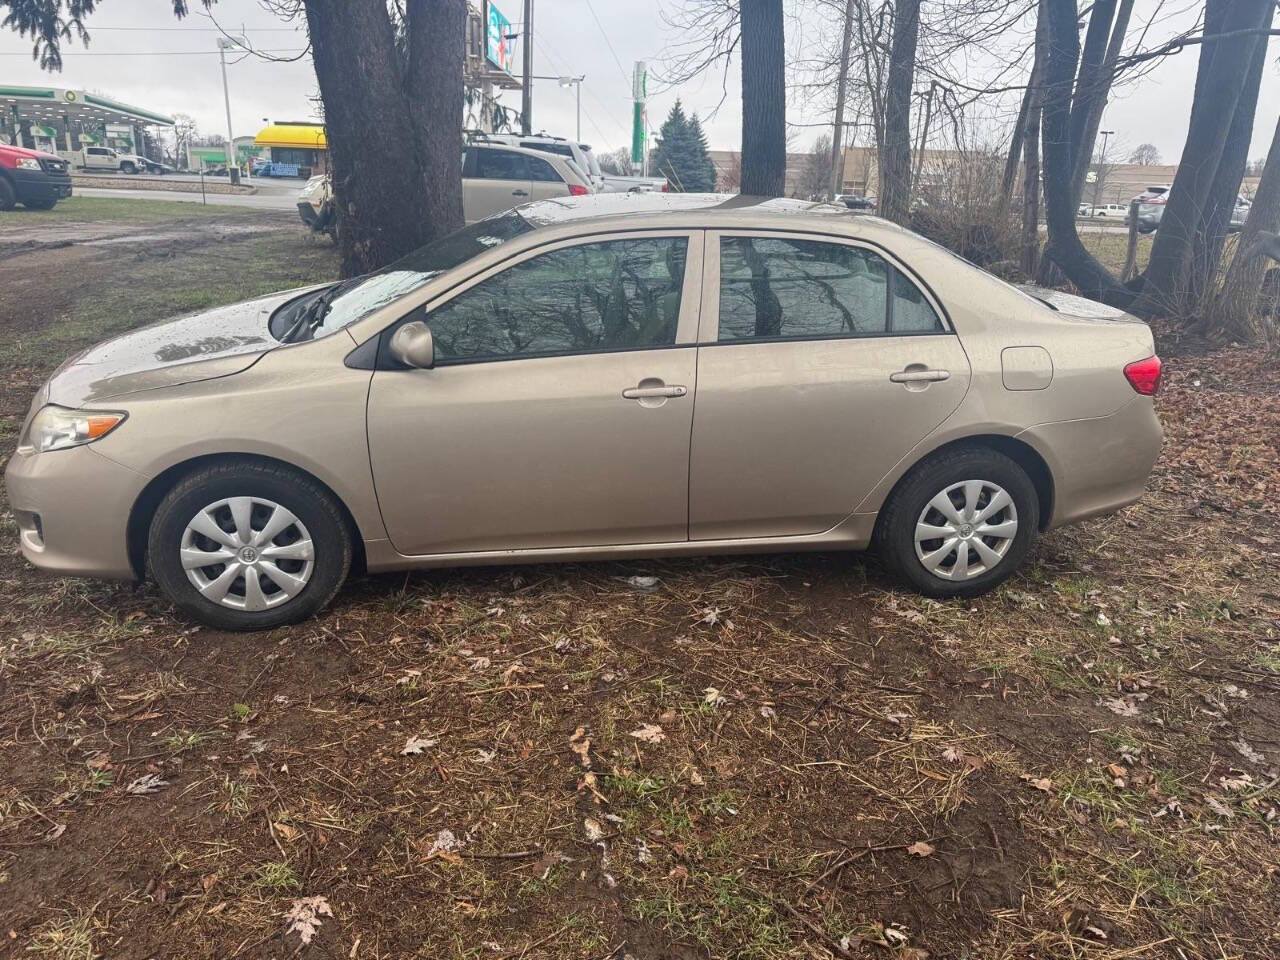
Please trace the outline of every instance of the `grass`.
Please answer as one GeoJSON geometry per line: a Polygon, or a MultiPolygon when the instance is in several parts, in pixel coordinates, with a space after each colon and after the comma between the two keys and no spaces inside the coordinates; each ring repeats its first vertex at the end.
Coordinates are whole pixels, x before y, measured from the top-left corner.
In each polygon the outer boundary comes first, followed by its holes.
{"type": "Polygon", "coordinates": [[[60,202],[50,211],[33,211],[20,208],[0,214],[0,225],[21,226],[68,223],[119,222],[155,222],[261,212],[254,208],[227,205],[120,197],[92,197],[74,196],[60,202]]]}
{"type": "Polygon", "coordinates": [[[331,279],[336,273],[332,246],[319,242],[293,245],[288,257],[280,257],[281,239],[273,235],[247,237],[204,249],[198,257],[182,258],[160,257],[125,260],[119,264],[119,282],[100,291],[100,295],[79,300],[75,310],[60,314],[39,331],[24,331],[0,343],[0,363],[7,367],[30,366],[47,370],[75,351],[150,321],[192,313],[227,303],[331,279]]]}
{"type": "Polygon", "coordinates": [[[70,914],[47,921],[38,931],[26,948],[28,953],[51,960],[96,960],[98,955],[95,949],[91,916],[83,914],[70,914]]]}

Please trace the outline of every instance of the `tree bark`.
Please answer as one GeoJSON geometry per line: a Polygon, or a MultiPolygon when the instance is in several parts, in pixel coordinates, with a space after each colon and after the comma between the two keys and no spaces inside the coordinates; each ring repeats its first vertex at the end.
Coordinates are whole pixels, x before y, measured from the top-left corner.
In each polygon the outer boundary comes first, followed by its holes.
{"type": "Polygon", "coordinates": [[[880,165],[879,212],[882,217],[897,223],[907,223],[910,211],[910,109],[919,27],[920,0],[899,0],[895,7],[887,86],[885,97],[885,133],[880,165]]]}
{"type": "MultiPolygon", "coordinates": [[[[1262,36],[1255,43],[1254,51],[1213,183],[1210,189],[1201,226],[1194,237],[1188,299],[1189,303],[1199,305],[1207,292],[1212,290],[1231,218],[1233,214],[1248,160],[1262,76],[1265,68],[1268,40],[1262,36]]],[[[1274,5],[1269,3],[1264,26],[1269,28],[1274,17],[1274,5]]]]}
{"type": "Polygon", "coordinates": [[[1075,215],[1077,205],[1072,193],[1072,157],[1069,128],[1072,93],[1080,51],[1075,0],[1047,0],[1041,10],[1048,15],[1048,52],[1046,59],[1042,136],[1044,172],[1044,196],[1048,233],[1045,258],[1057,266],[1086,297],[1127,308],[1134,297],[1084,247],[1077,232],[1075,215]]]}
{"type": "Polygon", "coordinates": [[[844,24],[841,53],[838,73],[832,149],[830,184],[830,193],[832,200],[842,192],[844,168],[844,146],[845,138],[844,119],[853,26],[854,5],[857,0],[846,0],[844,24]]]}
{"type": "MultiPolygon", "coordinates": [[[[1179,165],[1153,246],[1136,311],[1148,316],[1165,315],[1188,317],[1191,312],[1187,297],[1194,238],[1203,227],[1204,218],[1235,115],[1242,96],[1257,44],[1267,40],[1253,32],[1204,43],[1202,49],[1188,134],[1179,165]]],[[[1271,15],[1275,0],[1207,0],[1206,25],[1221,19],[1221,31],[1258,30],[1271,15]]]]}
{"type": "Polygon", "coordinates": [[[742,194],[763,196],[782,196],[785,192],[786,153],[784,34],[782,0],[740,0],[743,117],[742,128],[742,194]]]}
{"type": "Polygon", "coordinates": [[[1258,242],[1263,232],[1274,234],[1280,227],[1280,124],[1278,122],[1253,202],[1238,240],[1237,248],[1221,288],[1212,295],[1205,312],[1205,327],[1210,332],[1247,339],[1252,336],[1252,320],[1257,314],[1262,283],[1271,258],[1258,242]]]}
{"type": "Polygon", "coordinates": [[[462,59],[465,41],[464,0],[413,0],[407,9],[410,55],[404,68],[385,0],[306,0],[305,8],[318,84],[324,107],[343,276],[358,275],[383,266],[462,224],[460,163],[462,110],[462,59]]]}
{"type": "Polygon", "coordinates": [[[1039,223],[1041,191],[1040,134],[1044,95],[1044,83],[1048,54],[1048,23],[1046,13],[1047,0],[1040,0],[1035,35],[1035,58],[1024,106],[1026,112],[1024,119],[1025,129],[1020,133],[1025,153],[1023,168],[1022,249],[1021,265],[1027,278],[1035,277],[1038,271],[1040,250],[1039,223]]]}
{"type": "Polygon", "coordinates": [[[1072,109],[1073,133],[1073,144],[1076,149],[1073,178],[1073,195],[1078,206],[1081,197],[1103,113],[1106,107],[1135,0],[1120,0],[1115,16],[1105,54],[1096,74],[1090,78],[1085,78],[1083,68],[1077,82],[1075,98],[1072,109]],[[1073,128],[1077,121],[1077,112],[1081,117],[1078,128],[1073,128]]]}

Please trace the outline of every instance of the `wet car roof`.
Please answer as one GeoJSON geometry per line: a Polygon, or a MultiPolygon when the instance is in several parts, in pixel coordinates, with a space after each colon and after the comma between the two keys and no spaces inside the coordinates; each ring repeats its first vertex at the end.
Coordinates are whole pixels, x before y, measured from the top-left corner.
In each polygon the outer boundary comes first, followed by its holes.
{"type": "Polygon", "coordinates": [[[706,194],[650,192],[599,194],[583,197],[565,197],[535,202],[518,208],[521,217],[535,227],[561,226],[594,219],[658,216],[670,214],[705,214],[709,219],[750,220],[761,218],[797,218],[866,216],[851,211],[842,204],[727,194],[706,194]]]}

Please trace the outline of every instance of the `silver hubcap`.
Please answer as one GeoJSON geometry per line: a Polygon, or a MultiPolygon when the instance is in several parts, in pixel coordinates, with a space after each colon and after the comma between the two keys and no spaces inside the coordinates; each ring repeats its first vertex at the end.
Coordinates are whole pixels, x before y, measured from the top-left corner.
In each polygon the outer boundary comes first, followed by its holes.
{"type": "Polygon", "coordinates": [[[184,529],[180,549],[180,560],[189,580],[206,599],[227,607],[248,611],[259,611],[280,606],[299,594],[310,580],[314,567],[314,546],[305,525],[290,511],[277,503],[257,497],[234,497],[217,501],[200,510],[184,529]]]}
{"type": "Polygon", "coordinates": [[[1018,529],[1017,513],[1011,496],[997,484],[981,480],[967,480],[950,485],[932,498],[921,512],[917,522],[914,538],[917,557],[926,569],[939,578],[949,580],[967,580],[992,570],[1007,554],[1018,529]]]}

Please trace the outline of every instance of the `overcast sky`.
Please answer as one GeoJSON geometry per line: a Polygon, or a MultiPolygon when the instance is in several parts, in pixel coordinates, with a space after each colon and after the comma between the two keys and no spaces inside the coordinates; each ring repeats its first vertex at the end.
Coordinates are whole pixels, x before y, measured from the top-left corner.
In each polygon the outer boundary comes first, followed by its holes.
{"type": "MultiPolygon", "coordinates": [[[[31,60],[29,42],[0,30],[0,83],[49,83],[101,92],[134,105],[167,113],[182,112],[195,116],[202,132],[226,133],[215,26],[199,14],[178,23],[168,14],[169,0],[103,0],[89,22],[91,45],[67,44],[62,75],[50,78],[31,60]]],[[[622,0],[536,0],[535,73],[584,75],[582,139],[605,149],[627,145],[630,139],[630,71],[634,60],[647,59],[660,76],[665,54],[681,37],[661,18],[659,4],[622,0]]],[[[1145,142],[1155,143],[1166,162],[1176,162],[1185,136],[1196,65],[1196,47],[1160,63],[1149,75],[1117,92],[1104,117],[1103,128],[1114,130],[1112,157],[1145,142]]],[[[273,64],[249,57],[228,67],[235,135],[256,134],[265,119],[301,119],[312,115],[316,86],[310,60],[273,64]]],[[[238,33],[241,27],[256,46],[285,57],[306,47],[302,25],[280,23],[253,0],[220,0],[214,10],[219,22],[238,33]]],[[[689,111],[708,116],[723,96],[718,73],[670,90],[651,80],[650,121],[656,128],[678,94],[689,111]]],[[[534,127],[571,137],[574,129],[574,94],[552,81],[535,82],[534,127]]],[[[1275,60],[1280,44],[1273,42],[1262,91],[1250,157],[1265,156],[1280,108],[1280,71],[1275,60]]],[[[1156,15],[1149,42],[1172,35],[1202,4],[1192,0],[1137,0],[1134,24],[1156,15]]],[[[804,150],[822,130],[813,124],[829,120],[829,106],[811,93],[792,91],[788,118],[794,125],[791,150],[804,150]]],[[[738,149],[740,133],[737,65],[729,72],[728,99],[706,126],[712,148],[738,149]]],[[[791,40],[819,43],[830,27],[813,13],[789,22],[791,40]]],[[[508,0],[501,8],[513,22],[519,21],[522,0],[508,0]]],[[[518,93],[508,100],[518,108],[518,93]]]]}

